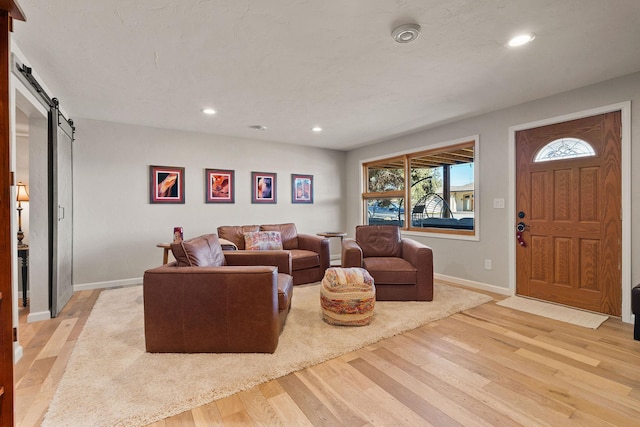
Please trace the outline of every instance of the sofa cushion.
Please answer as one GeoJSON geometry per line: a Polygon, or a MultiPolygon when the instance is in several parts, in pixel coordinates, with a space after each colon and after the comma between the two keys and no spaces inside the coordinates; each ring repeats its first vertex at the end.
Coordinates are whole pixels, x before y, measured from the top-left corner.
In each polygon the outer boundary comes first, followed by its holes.
{"type": "Polygon", "coordinates": [[[244,233],[245,247],[246,250],[282,250],[283,248],[280,232],[276,231],[259,231],[257,232],[250,232],[244,233]]]}
{"type": "Polygon", "coordinates": [[[296,227],[294,223],[285,223],[283,224],[268,224],[260,226],[260,230],[265,231],[276,231],[280,232],[282,239],[283,249],[287,250],[296,249],[298,248],[298,235],[296,227]]]}
{"type": "Polygon", "coordinates": [[[173,243],[171,245],[171,249],[179,267],[192,266],[209,267],[225,265],[225,259],[218,238],[217,234],[208,234],[191,239],[173,243]]]}
{"type": "Polygon", "coordinates": [[[417,269],[407,261],[401,258],[391,257],[371,257],[363,259],[363,266],[373,277],[376,284],[417,284],[417,269]]]}
{"type": "Polygon", "coordinates": [[[363,257],[402,257],[402,246],[400,230],[398,226],[380,225],[381,226],[368,225],[356,227],[356,241],[361,248],[363,253],[363,257]]]}
{"type": "Polygon", "coordinates": [[[246,225],[242,226],[223,226],[217,227],[217,232],[219,237],[230,241],[236,245],[239,250],[244,250],[245,248],[244,233],[249,232],[255,232],[260,230],[260,227],[257,225],[246,225]]]}
{"type": "Polygon", "coordinates": [[[311,251],[298,249],[293,249],[295,250],[291,250],[292,260],[292,270],[295,271],[311,268],[318,267],[320,263],[319,254],[315,252],[311,251]]]}

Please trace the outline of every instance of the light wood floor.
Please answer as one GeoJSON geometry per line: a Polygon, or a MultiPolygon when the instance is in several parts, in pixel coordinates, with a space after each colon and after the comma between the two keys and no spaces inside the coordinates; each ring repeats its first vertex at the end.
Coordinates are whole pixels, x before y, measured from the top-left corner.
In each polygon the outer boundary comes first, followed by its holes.
{"type": "MultiPolygon", "coordinates": [[[[640,342],[633,341],[633,326],[611,318],[595,331],[512,310],[488,303],[327,362],[286,376],[156,423],[151,426],[272,425],[362,426],[366,425],[505,426],[640,426],[640,342]]],[[[21,312],[19,334],[26,354],[16,367],[16,419],[20,427],[40,425],[78,336],[98,295],[99,291],[78,291],[57,319],[26,325],[25,314],[21,312]]]]}

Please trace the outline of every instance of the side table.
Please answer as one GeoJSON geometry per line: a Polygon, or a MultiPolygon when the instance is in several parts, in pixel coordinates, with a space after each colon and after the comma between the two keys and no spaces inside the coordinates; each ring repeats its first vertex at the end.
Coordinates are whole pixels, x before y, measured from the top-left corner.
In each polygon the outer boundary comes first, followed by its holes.
{"type": "MultiPolygon", "coordinates": [[[[342,244],[343,238],[348,234],[344,232],[318,232],[317,235],[322,236],[326,238],[339,238],[340,240],[340,253],[341,255],[342,248],[342,244]]],[[[341,266],[341,261],[340,262],[337,266],[341,266]]],[[[334,266],[333,264],[330,265],[334,266]]]]}
{"type": "Polygon", "coordinates": [[[23,307],[27,307],[27,295],[28,273],[28,269],[29,245],[18,245],[18,256],[21,260],[22,278],[22,303],[23,307]]]}
{"type": "Polygon", "coordinates": [[[168,256],[170,248],[170,244],[168,243],[160,243],[156,245],[156,246],[164,249],[162,263],[163,265],[168,263],[168,256]]]}

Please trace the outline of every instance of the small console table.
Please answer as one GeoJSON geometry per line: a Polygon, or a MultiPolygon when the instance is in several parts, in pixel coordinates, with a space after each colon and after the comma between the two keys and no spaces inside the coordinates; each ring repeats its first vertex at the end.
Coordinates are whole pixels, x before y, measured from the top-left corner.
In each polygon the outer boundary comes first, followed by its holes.
{"type": "Polygon", "coordinates": [[[18,245],[18,256],[21,260],[20,266],[22,270],[22,303],[23,307],[27,307],[27,295],[28,273],[28,268],[29,246],[27,245],[18,245]]]}

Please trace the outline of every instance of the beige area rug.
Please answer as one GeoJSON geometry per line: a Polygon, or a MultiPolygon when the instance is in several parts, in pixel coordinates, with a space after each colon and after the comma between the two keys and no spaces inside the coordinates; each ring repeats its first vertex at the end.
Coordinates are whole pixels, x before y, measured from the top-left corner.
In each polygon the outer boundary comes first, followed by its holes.
{"type": "Polygon", "coordinates": [[[597,329],[602,323],[608,319],[608,316],[594,313],[578,309],[574,309],[556,304],[544,302],[528,298],[513,296],[496,303],[498,305],[557,320],[592,329],[597,329]]]}
{"type": "Polygon", "coordinates": [[[150,423],[230,395],[267,381],[336,357],[378,341],[491,300],[489,296],[441,284],[435,284],[434,302],[377,302],[372,324],[362,327],[330,326],[323,321],[320,306],[318,284],[294,287],[293,304],[275,354],[145,354],[142,287],[138,286],[102,292],[77,342],[42,426],[138,426],[150,423]]]}

